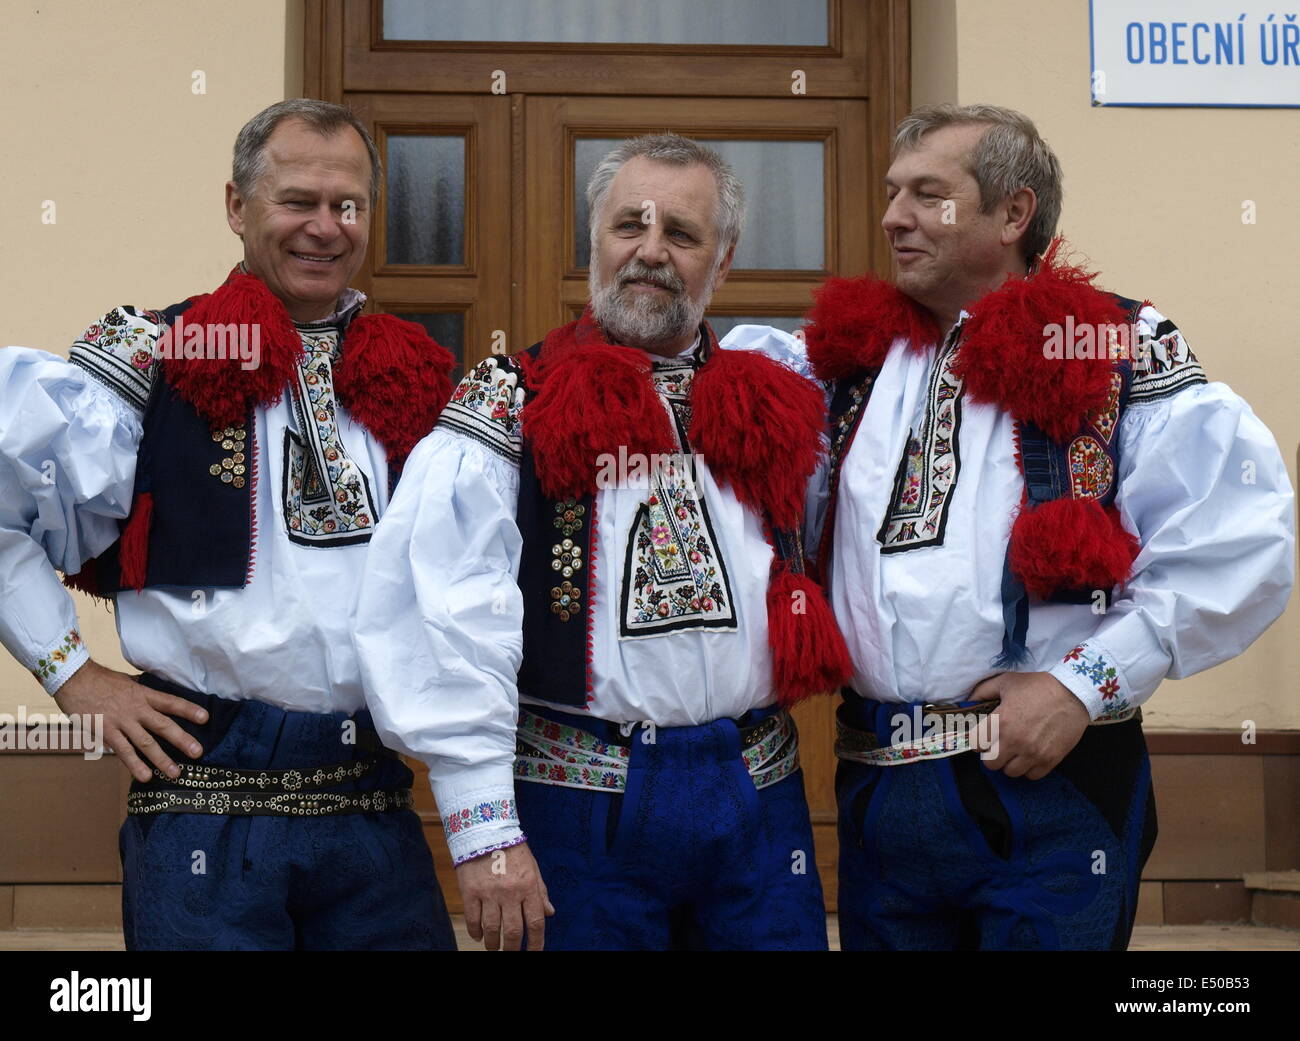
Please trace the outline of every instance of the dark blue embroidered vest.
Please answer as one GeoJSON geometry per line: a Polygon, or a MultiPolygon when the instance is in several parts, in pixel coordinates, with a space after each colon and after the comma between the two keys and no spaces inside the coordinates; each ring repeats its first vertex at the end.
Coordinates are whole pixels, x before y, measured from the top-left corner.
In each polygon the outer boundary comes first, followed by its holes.
{"type": "MultiPolygon", "coordinates": [[[[566,706],[585,707],[592,693],[593,623],[591,597],[593,569],[606,564],[596,559],[598,522],[594,495],[558,500],[547,497],[542,490],[528,438],[523,439],[516,518],[523,541],[518,581],[524,604],[522,665],[518,675],[518,690],[524,696],[566,706]]],[[[795,574],[804,574],[802,541],[797,531],[776,529],[765,516],[764,523],[776,556],[795,574]]],[[[525,352],[535,363],[543,345],[539,342],[525,352]]],[[[532,388],[525,388],[525,409],[536,393],[532,388]]]]}
{"type": "MultiPolygon", "coordinates": [[[[207,420],[167,382],[164,366],[158,365],[142,420],[142,437],[138,450],[133,503],[146,494],[152,498],[144,588],[203,589],[242,588],[251,577],[255,537],[254,497],[257,487],[259,460],[251,406],[242,425],[214,431],[207,420]]],[[[120,540],[93,562],[94,593],[110,597],[128,588],[121,578],[120,540]]],[[[167,330],[193,305],[188,299],[161,312],[167,330]]],[[[398,473],[390,467],[390,495],[398,473]]],[[[355,311],[345,319],[345,326],[356,315],[355,311]]]]}

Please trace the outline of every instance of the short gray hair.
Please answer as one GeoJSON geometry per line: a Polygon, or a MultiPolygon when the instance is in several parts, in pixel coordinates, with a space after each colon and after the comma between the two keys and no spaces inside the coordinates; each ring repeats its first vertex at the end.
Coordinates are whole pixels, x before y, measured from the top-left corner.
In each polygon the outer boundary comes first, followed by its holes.
{"type": "Polygon", "coordinates": [[[365,145],[371,163],[370,204],[374,205],[378,199],[381,165],[378,150],[365,125],[352,111],[342,106],[316,99],[296,98],[276,103],[263,110],[246,123],[239,133],[235,142],[232,169],[232,180],[243,198],[251,197],[266,167],[266,143],[278,125],[285,120],[297,119],[326,138],[349,126],[356,131],[365,145]]]}
{"type": "Polygon", "coordinates": [[[999,203],[1024,187],[1032,188],[1037,200],[1037,208],[1022,241],[1026,261],[1045,252],[1055,235],[1063,199],[1062,183],[1063,175],[1059,160],[1028,117],[1012,109],[984,104],[963,106],[940,104],[917,109],[901,122],[895,132],[891,152],[893,156],[916,147],[925,134],[943,127],[961,125],[985,125],[989,128],[969,154],[970,171],[979,185],[982,211],[986,213],[999,203]]]}
{"type": "Polygon", "coordinates": [[[719,200],[715,223],[721,245],[719,256],[738,241],[743,228],[745,213],[744,186],[730,166],[718,152],[697,142],[673,133],[662,133],[642,136],[625,141],[606,154],[595,169],[585,189],[589,210],[589,231],[594,251],[599,215],[611,184],[618,171],[630,160],[638,157],[675,166],[703,165],[713,173],[717,187],[719,200]]]}

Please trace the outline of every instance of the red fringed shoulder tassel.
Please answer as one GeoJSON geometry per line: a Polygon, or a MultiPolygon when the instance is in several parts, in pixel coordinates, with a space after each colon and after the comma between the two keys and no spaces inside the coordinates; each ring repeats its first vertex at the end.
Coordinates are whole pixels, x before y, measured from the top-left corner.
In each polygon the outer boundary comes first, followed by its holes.
{"type": "Polygon", "coordinates": [[[234,275],[215,292],[195,298],[195,303],[178,317],[161,346],[167,353],[162,362],[169,384],[215,428],[244,425],[253,406],[278,402],[303,354],[302,342],[284,307],[260,278],[243,273],[234,275]],[[228,358],[186,357],[185,342],[192,339],[189,330],[205,331],[210,327],[234,325],[240,335],[249,335],[256,326],[259,340],[258,365],[246,369],[237,349],[227,351],[228,358]]]}
{"type": "Polygon", "coordinates": [[[136,495],[131,512],[120,537],[120,583],[123,588],[133,588],[139,592],[145,585],[148,563],[148,548],[153,506],[152,493],[143,492],[136,495]]]}
{"type": "Polygon", "coordinates": [[[824,381],[844,378],[882,365],[893,342],[903,336],[914,350],[924,350],[939,341],[942,334],[932,316],[891,283],[869,275],[856,278],[830,278],[816,293],[804,332],[809,359],[818,378],[824,381]]]}
{"type": "Polygon", "coordinates": [[[977,302],[964,327],[961,346],[953,365],[954,374],[963,379],[965,392],[975,401],[994,404],[1018,419],[1031,422],[1057,441],[1069,440],[1087,417],[1105,405],[1111,386],[1111,365],[1106,361],[1047,357],[1048,330],[1071,319],[1076,327],[1125,324],[1128,316],[1113,296],[1092,286],[1097,275],[1078,267],[1056,263],[1064,245],[1058,238],[1045,256],[1040,269],[1028,278],[1013,277],[977,302]]]}
{"type": "Polygon", "coordinates": [[[794,528],[802,521],[807,483],[821,456],[821,435],[825,422],[824,398],[814,385],[784,365],[755,351],[717,349],[696,376],[691,395],[693,408],[689,439],[719,480],[730,486],[737,498],[752,510],[767,514],[778,528],[794,528]]]}
{"type": "Polygon", "coordinates": [[[547,335],[539,361],[529,374],[538,392],[521,412],[523,435],[529,439],[543,493],[555,500],[595,493],[601,456],[625,448],[629,457],[671,453],[676,449],[669,420],[649,376],[651,364],[642,354],[625,347],[602,344],[573,345],[574,322],[547,335]]]}
{"type": "Polygon", "coordinates": [[[433,340],[421,325],[387,314],[359,315],[349,326],[341,359],[335,371],[335,382],[341,404],[383,444],[392,464],[400,465],[419,441],[431,431],[451,395],[450,373],[455,363],[453,355],[433,340]]]}

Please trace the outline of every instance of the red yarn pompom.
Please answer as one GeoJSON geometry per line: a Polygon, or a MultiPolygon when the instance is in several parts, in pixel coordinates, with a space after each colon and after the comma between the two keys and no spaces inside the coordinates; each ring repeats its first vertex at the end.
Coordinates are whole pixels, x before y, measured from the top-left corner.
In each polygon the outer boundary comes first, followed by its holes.
{"type": "Polygon", "coordinates": [[[1012,571],[1030,593],[1046,598],[1058,590],[1111,589],[1126,582],[1140,547],[1137,538],[1123,527],[1118,511],[1114,506],[1102,507],[1097,500],[1062,498],[1022,509],[1014,523],[1010,538],[1010,563],[1012,571]]]}
{"type": "Polygon", "coordinates": [[[1112,364],[1108,356],[1100,360],[1046,356],[1054,325],[1063,337],[1071,322],[1076,330],[1089,325],[1095,331],[1127,322],[1127,314],[1112,295],[1092,287],[1096,274],[1056,261],[1064,246],[1058,238],[1045,257],[1040,270],[1028,278],[1013,277],[979,300],[964,327],[961,344],[952,371],[964,381],[964,390],[971,400],[997,405],[1018,419],[1033,423],[1054,440],[1065,441],[1075,434],[1087,417],[1105,405],[1111,388],[1112,364]]]}
{"type": "Polygon", "coordinates": [[[283,304],[258,277],[239,273],[214,292],[200,297],[176,320],[161,347],[170,355],[162,360],[169,384],[215,428],[243,425],[252,406],[278,402],[303,353],[302,343],[283,304]],[[227,358],[185,357],[185,343],[191,339],[190,329],[204,330],[204,350],[193,352],[207,354],[218,345],[208,330],[218,326],[250,341],[256,328],[258,348],[256,359],[244,359],[227,335],[227,358]]]}
{"type": "MultiPolygon", "coordinates": [[[[624,346],[594,345],[568,347],[550,356],[544,345],[540,364],[532,368],[531,379],[540,389],[521,415],[524,436],[530,440],[541,488],[549,499],[562,499],[596,492],[598,474],[603,470],[601,455],[625,448],[629,458],[640,456],[648,467],[650,456],[676,451],[669,420],[649,376],[650,362],[642,353],[624,346]]],[[[565,334],[564,328],[551,335],[565,334]]]]}

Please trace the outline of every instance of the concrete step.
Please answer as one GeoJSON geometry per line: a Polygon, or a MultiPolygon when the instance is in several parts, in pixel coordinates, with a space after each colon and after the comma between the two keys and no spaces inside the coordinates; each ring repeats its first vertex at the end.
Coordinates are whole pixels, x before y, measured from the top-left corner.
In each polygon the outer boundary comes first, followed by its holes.
{"type": "Polygon", "coordinates": [[[1300,871],[1273,871],[1246,874],[1242,879],[1251,897],[1251,920],[1255,925],[1300,930],[1300,871]]]}

